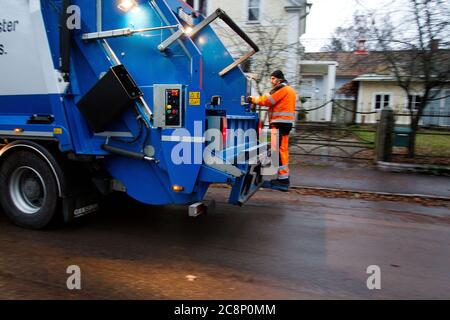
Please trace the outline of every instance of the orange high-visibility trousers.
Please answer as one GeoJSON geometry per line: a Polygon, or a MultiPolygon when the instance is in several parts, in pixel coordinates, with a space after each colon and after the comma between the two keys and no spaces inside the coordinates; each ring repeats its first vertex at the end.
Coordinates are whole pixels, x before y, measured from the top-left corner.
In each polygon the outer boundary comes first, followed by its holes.
{"type": "Polygon", "coordinates": [[[292,127],[289,127],[286,131],[286,128],[281,128],[275,125],[271,125],[271,146],[272,152],[278,152],[279,156],[279,160],[278,179],[289,179],[289,133],[292,127]],[[278,141],[278,146],[276,145],[278,141]]]}
{"type": "Polygon", "coordinates": [[[278,172],[278,179],[288,179],[289,177],[289,135],[280,135],[280,145],[279,149],[280,157],[280,166],[278,172]]]}

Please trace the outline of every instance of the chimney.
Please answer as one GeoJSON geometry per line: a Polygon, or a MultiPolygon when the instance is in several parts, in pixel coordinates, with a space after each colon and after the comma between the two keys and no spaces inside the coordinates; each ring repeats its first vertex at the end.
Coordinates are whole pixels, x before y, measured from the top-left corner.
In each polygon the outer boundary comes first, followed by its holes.
{"type": "Polygon", "coordinates": [[[365,46],[367,39],[361,38],[360,38],[357,40],[356,49],[354,52],[355,55],[367,55],[369,54],[365,46]]]}
{"type": "Polygon", "coordinates": [[[440,39],[431,39],[429,43],[429,46],[430,50],[435,51],[439,49],[439,45],[440,39]]]}

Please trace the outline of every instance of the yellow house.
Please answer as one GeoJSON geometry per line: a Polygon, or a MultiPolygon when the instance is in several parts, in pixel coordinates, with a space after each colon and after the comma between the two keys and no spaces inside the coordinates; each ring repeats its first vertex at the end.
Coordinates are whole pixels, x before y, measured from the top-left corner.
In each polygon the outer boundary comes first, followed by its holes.
{"type": "MultiPolygon", "coordinates": [[[[397,124],[410,124],[410,119],[409,114],[411,109],[416,109],[416,105],[418,105],[423,94],[422,85],[420,82],[412,83],[410,94],[410,99],[408,99],[407,93],[397,84],[395,78],[389,75],[373,74],[364,74],[357,77],[352,81],[359,83],[357,96],[356,109],[359,113],[356,116],[356,122],[360,124],[375,123],[379,118],[380,113],[382,109],[388,107],[394,110],[397,124]],[[371,111],[376,113],[369,114],[371,111]]],[[[424,115],[421,120],[422,125],[450,126],[450,117],[436,117],[440,115],[450,116],[450,85],[449,88],[443,90],[438,94],[437,98],[443,98],[431,101],[424,111],[424,115]]]]}
{"type": "MultiPolygon", "coordinates": [[[[352,52],[315,52],[305,53],[301,62],[300,75],[302,83],[299,93],[303,96],[310,97],[309,101],[304,105],[306,109],[312,109],[333,98],[338,101],[343,100],[355,101],[355,105],[346,108],[357,111],[353,119],[357,124],[375,124],[379,118],[382,108],[391,107],[396,115],[396,124],[410,124],[410,118],[409,114],[411,109],[416,109],[423,94],[423,84],[419,82],[413,83],[410,92],[411,96],[409,100],[407,94],[397,83],[396,79],[392,74],[383,52],[374,51],[363,55],[352,52]],[[335,70],[329,71],[331,65],[335,65],[335,70]]],[[[450,78],[449,86],[439,92],[434,100],[430,101],[424,112],[420,125],[427,126],[450,126],[450,78]]],[[[309,112],[309,121],[330,121],[332,114],[331,108],[327,107],[309,112]],[[322,116],[323,112],[328,116],[322,116]]],[[[340,106],[332,106],[336,109],[340,106]]]]}

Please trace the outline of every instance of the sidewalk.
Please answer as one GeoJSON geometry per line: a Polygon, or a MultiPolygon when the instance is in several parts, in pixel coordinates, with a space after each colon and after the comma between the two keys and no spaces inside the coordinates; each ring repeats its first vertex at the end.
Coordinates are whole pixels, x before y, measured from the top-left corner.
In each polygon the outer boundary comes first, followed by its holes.
{"type": "Polygon", "coordinates": [[[364,191],[409,194],[419,194],[443,197],[450,197],[450,178],[442,176],[434,176],[418,174],[385,172],[376,170],[375,168],[346,168],[320,165],[316,166],[295,164],[290,166],[291,176],[291,185],[296,186],[317,187],[343,189],[353,191],[364,191]]]}

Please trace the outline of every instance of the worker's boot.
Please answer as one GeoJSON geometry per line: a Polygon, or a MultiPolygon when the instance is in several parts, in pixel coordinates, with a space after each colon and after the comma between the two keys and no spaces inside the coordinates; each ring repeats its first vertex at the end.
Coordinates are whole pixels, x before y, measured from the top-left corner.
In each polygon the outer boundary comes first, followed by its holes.
{"type": "Polygon", "coordinates": [[[287,192],[290,186],[290,182],[289,178],[287,179],[277,179],[271,180],[271,188],[275,190],[283,191],[287,192]]]}

